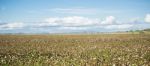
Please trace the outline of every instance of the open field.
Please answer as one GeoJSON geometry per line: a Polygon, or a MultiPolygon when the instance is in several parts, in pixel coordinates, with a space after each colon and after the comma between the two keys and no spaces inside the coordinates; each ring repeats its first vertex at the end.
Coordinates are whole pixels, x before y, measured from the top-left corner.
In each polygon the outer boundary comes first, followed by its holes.
{"type": "Polygon", "coordinates": [[[101,35],[96,34],[98,35],[0,35],[0,66],[150,66],[150,34],[99,34],[101,35]]]}

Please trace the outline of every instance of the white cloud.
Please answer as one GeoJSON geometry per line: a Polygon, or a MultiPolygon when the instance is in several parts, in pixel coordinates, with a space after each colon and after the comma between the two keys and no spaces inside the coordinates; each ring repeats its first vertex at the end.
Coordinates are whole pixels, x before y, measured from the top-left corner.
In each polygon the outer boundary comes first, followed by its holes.
{"type": "MultiPolygon", "coordinates": [[[[100,21],[101,20],[96,19],[92,19],[84,17],[76,16],[72,16],[70,17],[56,18],[50,18],[46,19],[47,23],[48,24],[43,24],[44,25],[50,25],[50,26],[52,25],[55,26],[53,25],[58,26],[87,26],[98,25],[100,21]]],[[[42,24],[41,24],[41,25],[42,25],[42,24]]]]}
{"type": "Polygon", "coordinates": [[[146,22],[150,23],[150,14],[147,14],[145,18],[145,22],[146,22]]]}
{"type": "Polygon", "coordinates": [[[56,26],[60,25],[61,21],[60,23],[60,18],[56,18],[58,17],[54,18],[48,18],[44,20],[47,22],[43,22],[36,25],[40,26],[56,26]]]}
{"type": "Polygon", "coordinates": [[[117,21],[115,17],[114,16],[110,16],[106,17],[106,19],[102,21],[101,20],[96,18],[94,19],[85,17],[77,16],[71,16],[69,17],[61,17],[63,18],[57,17],[53,18],[49,18],[45,20],[47,22],[41,23],[40,22],[40,26],[57,26],[55,27],[59,26],[58,29],[61,30],[89,30],[87,29],[91,30],[91,28],[97,27],[98,31],[100,29],[107,29],[120,30],[127,29],[133,27],[133,24],[125,24],[127,23],[123,24],[117,24],[116,21],[117,21]]]}
{"type": "Polygon", "coordinates": [[[102,24],[114,24],[116,22],[116,18],[113,16],[108,16],[108,18],[107,16],[105,20],[100,23],[102,24]]]}
{"type": "Polygon", "coordinates": [[[24,23],[20,22],[16,22],[12,23],[8,23],[0,25],[0,29],[3,30],[3,29],[6,30],[16,29],[23,28],[24,27],[24,23]]]}
{"type": "MultiPolygon", "coordinates": [[[[84,31],[97,31],[97,32],[99,31],[103,32],[101,31],[121,30],[129,30],[133,28],[137,28],[139,27],[135,25],[140,25],[142,24],[134,23],[136,24],[132,23],[134,24],[128,23],[116,23],[118,22],[114,16],[109,16],[107,17],[103,20],[102,21],[98,18],[93,18],[78,16],[69,16],[67,17],[53,17],[47,18],[41,22],[20,22],[8,23],[2,24],[1,22],[0,26],[0,30],[11,30],[15,29],[30,30],[32,32],[31,30],[37,31],[46,32],[52,31],[52,33],[55,32],[68,32],[75,31],[73,32],[84,31]]],[[[135,20],[136,22],[136,19],[135,20]]]]}

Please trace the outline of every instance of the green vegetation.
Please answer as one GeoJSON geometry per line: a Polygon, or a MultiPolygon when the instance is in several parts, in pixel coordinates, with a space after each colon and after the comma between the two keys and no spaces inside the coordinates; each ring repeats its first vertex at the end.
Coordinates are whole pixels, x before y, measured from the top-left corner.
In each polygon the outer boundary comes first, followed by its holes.
{"type": "Polygon", "coordinates": [[[131,30],[126,32],[126,33],[133,34],[150,34],[150,29],[145,29],[143,30],[133,30],[135,31],[131,30]]]}
{"type": "Polygon", "coordinates": [[[0,66],[150,66],[150,34],[101,34],[99,35],[0,35],[0,66]]]}

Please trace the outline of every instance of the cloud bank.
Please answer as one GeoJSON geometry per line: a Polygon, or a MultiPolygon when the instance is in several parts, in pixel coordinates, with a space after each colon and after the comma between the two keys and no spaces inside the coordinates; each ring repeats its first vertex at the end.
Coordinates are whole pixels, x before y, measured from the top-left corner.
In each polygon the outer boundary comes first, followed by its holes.
{"type": "Polygon", "coordinates": [[[15,23],[11,23],[1,24],[0,26],[0,30],[10,30],[15,29],[19,29],[24,27],[24,23],[20,22],[13,22],[15,23]]]}
{"type": "Polygon", "coordinates": [[[145,18],[145,22],[141,23],[142,22],[138,22],[138,19],[134,20],[133,19],[133,23],[127,22],[125,23],[121,22],[123,23],[118,23],[117,18],[113,16],[107,16],[107,17],[103,19],[97,18],[91,18],[79,16],[75,16],[61,17],[53,17],[47,18],[41,22],[30,22],[32,23],[26,22],[16,22],[6,23],[0,24],[0,30],[4,32],[6,31],[13,30],[23,30],[25,32],[33,32],[31,31],[39,32],[37,31],[42,32],[58,33],[73,32],[80,32],[84,31],[89,32],[87,31],[92,32],[101,32],[122,31],[137,29],[141,29],[148,28],[147,22],[148,23],[150,23],[150,16],[148,13],[145,18]],[[135,22],[137,23],[134,23],[135,22]]]}
{"type": "Polygon", "coordinates": [[[98,19],[92,19],[84,17],[78,16],[73,16],[69,17],[57,18],[49,18],[45,20],[46,22],[44,23],[51,25],[62,26],[75,27],[89,26],[94,26],[99,24],[100,22],[100,20],[98,19]]]}

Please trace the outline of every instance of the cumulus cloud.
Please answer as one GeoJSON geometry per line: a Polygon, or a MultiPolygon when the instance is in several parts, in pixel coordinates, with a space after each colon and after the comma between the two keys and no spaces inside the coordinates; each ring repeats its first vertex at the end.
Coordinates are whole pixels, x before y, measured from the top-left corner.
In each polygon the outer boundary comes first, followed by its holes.
{"type": "Polygon", "coordinates": [[[49,18],[45,20],[46,22],[45,23],[41,23],[40,26],[72,26],[70,27],[74,26],[72,27],[77,26],[75,27],[79,26],[77,27],[83,26],[81,27],[86,26],[94,26],[105,25],[116,24],[116,18],[114,16],[110,16],[106,17],[106,19],[102,21],[98,18],[93,19],[95,18],[90,18],[78,16],[69,16],[71,17],[66,17],[58,18],[60,17],[53,18],[49,18]]]}
{"type": "Polygon", "coordinates": [[[117,21],[115,17],[113,16],[109,16],[104,19],[106,20],[101,21],[100,19],[96,18],[94,19],[85,17],[77,16],[71,16],[69,17],[63,17],[59,18],[61,17],[49,18],[45,20],[46,22],[41,23],[37,26],[44,26],[42,27],[46,26],[50,26],[50,27],[54,26],[58,27],[59,25],[59,28],[63,29],[78,30],[78,29],[80,30],[84,29],[83,30],[87,29],[91,27],[96,27],[94,26],[102,28],[103,27],[105,29],[127,29],[133,26],[129,24],[117,24],[116,20],[117,21]]]}
{"type": "Polygon", "coordinates": [[[0,25],[0,29],[8,30],[15,29],[23,28],[24,27],[24,23],[20,22],[13,22],[15,23],[10,23],[2,24],[0,25]]]}
{"type": "Polygon", "coordinates": [[[44,24],[40,24],[44,26],[45,25],[53,26],[51,25],[56,26],[68,26],[69,28],[69,26],[73,27],[71,26],[75,27],[76,25],[76,27],[85,26],[90,26],[99,24],[100,20],[98,19],[92,19],[84,17],[76,16],[72,16],[70,17],[56,18],[50,18],[46,19],[47,24],[42,23],[44,24]]]}
{"type": "Polygon", "coordinates": [[[102,24],[114,24],[116,22],[116,18],[113,16],[108,16],[108,18],[107,16],[105,20],[100,23],[102,24]]]}
{"type": "Polygon", "coordinates": [[[146,22],[150,23],[150,14],[147,14],[145,18],[145,22],[146,22]]]}

